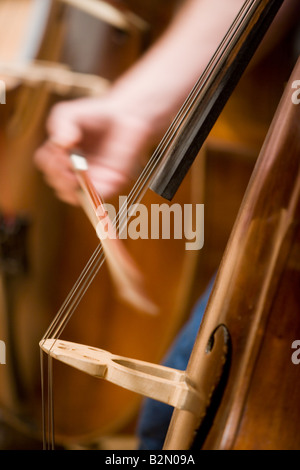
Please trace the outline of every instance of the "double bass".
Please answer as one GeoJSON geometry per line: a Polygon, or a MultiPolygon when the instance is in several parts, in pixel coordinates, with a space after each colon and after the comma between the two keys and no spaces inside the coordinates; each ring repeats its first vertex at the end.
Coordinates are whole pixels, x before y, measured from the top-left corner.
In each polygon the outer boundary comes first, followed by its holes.
{"type": "Polygon", "coordinates": [[[299,373],[296,364],[292,361],[293,343],[300,335],[299,312],[300,301],[299,294],[300,279],[299,274],[300,175],[299,171],[300,155],[300,106],[292,99],[300,74],[300,60],[298,59],[274,118],[259,157],[224,255],[186,372],[191,381],[198,384],[205,394],[203,406],[197,418],[180,411],[174,411],[164,449],[195,449],[294,450],[299,449],[299,405],[296,392],[299,386],[299,373]],[[193,419],[199,422],[192,424],[193,419]]]}
{"type": "MultiPolygon", "coordinates": [[[[107,354],[93,348],[49,338],[41,342],[41,348],[51,356],[88,373],[104,378],[101,368],[109,371],[108,376],[114,382],[127,388],[132,387],[133,377],[137,384],[136,390],[171,404],[176,407],[164,449],[185,449],[190,448],[198,430],[195,446],[207,448],[259,448],[258,440],[251,441],[247,425],[253,430],[258,416],[264,421],[264,408],[268,399],[266,391],[275,390],[274,397],[270,407],[272,413],[277,399],[274,374],[260,386],[268,368],[264,351],[268,351],[275,342],[283,338],[283,334],[272,336],[272,332],[279,324],[278,317],[272,317],[268,312],[274,312],[278,315],[287,301],[285,287],[291,286],[288,296],[289,311],[296,310],[299,279],[297,264],[297,234],[299,230],[299,129],[298,110],[291,101],[290,87],[298,79],[299,65],[287,87],[287,91],[270,132],[275,144],[269,136],[248,189],[244,204],[218,276],[212,296],[188,367],[186,371],[177,371],[107,354]],[[285,166],[284,153],[287,144],[291,146],[289,166],[285,166]],[[256,390],[266,399],[261,400],[262,410],[257,407],[256,390]],[[240,411],[252,407],[254,421],[240,411]],[[132,380],[120,382],[125,367],[132,380]],[[246,437],[233,442],[242,426],[246,437]],[[140,383],[142,374],[148,375],[143,387],[140,383]],[[275,307],[275,297],[281,298],[279,309],[275,307]],[[288,110],[286,124],[281,109],[288,110]],[[153,392],[154,381],[161,383],[153,392]],[[269,321],[270,330],[264,329],[269,321]],[[245,403],[248,396],[252,402],[245,403]],[[202,420],[205,428],[199,427],[202,420]],[[268,158],[264,158],[264,152],[268,153],[268,158]]],[[[237,44],[242,46],[226,57],[207,94],[200,95],[198,106],[189,108],[188,124],[175,143],[166,143],[167,150],[151,187],[168,199],[173,197],[211,127],[211,122],[216,118],[235,84],[237,77],[235,66],[244,58],[245,44],[239,36],[237,44]],[[227,72],[235,76],[229,84],[227,72]]],[[[255,15],[246,26],[246,37],[251,39],[248,51],[252,52],[261,38],[260,21],[267,26],[282,2],[246,2],[245,6],[254,5],[255,15]]],[[[278,447],[297,448],[297,440],[292,438],[295,426],[282,442],[279,434],[274,438],[275,431],[269,434],[268,426],[275,418],[277,432],[288,417],[285,405],[278,407],[278,414],[265,414],[266,427],[261,429],[265,438],[261,445],[266,448],[278,447]]],[[[292,370],[290,347],[292,341],[291,337],[277,346],[279,353],[289,344],[287,355],[282,356],[284,370],[292,370]]],[[[293,372],[287,393],[282,399],[283,404],[288,399],[295,383],[295,368],[293,372]]],[[[283,332],[287,332],[282,323],[283,332]]]]}

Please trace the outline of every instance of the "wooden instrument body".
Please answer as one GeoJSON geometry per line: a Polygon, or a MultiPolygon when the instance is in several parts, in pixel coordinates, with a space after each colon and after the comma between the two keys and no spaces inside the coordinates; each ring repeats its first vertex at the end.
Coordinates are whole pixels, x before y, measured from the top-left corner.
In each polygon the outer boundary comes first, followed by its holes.
{"type": "MultiPolygon", "coordinates": [[[[34,166],[33,153],[41,141],[44,131],[43,127],[52,98],[44,86],[34,88],[23,86],[22,81],[3,77],[7,85],[6,94],[6,104],[1,107],[1,122],[0,141],[1,149],[0,196],[1,218],[1,287],[0,334],[6,344],[7,354],[7,363],[0,371],[0,390],[1,412],[3,419],[8,421],[18,428],[32,434],[36,434],[36,423],[31,418],[30,408],[36,399],[40,387],[38,350],[35,346],[37,335],[46,327],[48,314],[46,305],[39,295],[39,288],[46,294],[48,290],[46,273],[53,265],[48,253],[55,248],[55,244],[45,245],[45,237],[49,229],[48,217],[55,216],[55,210],[51,202],[52,197],[44,185],[34,166]],[[46,206],[48,215],[43,211],[46,206]]],[[[62,8],[55,2],[43,3],[47,8],[40,10],[40,2],[28,1],[3,4],[1,12],[7,23],[18,20],[15,29],[15,43],[6,42],[6,55],[1,55],[1,60],[8,60],[25,62],[36,59],[58,60],[61,49],[63,34],[63,26],[60,15],[62,8]],[[34,42],[27,45],[27,29],[39,29],[40,35],[34,42]],[[34,53],[33,58],[19,53],[25,43],[25,49],[34,53]],[[43,24],[45,28],[39,28],[36,23],[43,24]]]]}
{"type": "Polygon", "coordinates": [[[298,61],[271,126],[252,177],[226,250],[187,370],[189,376],[195,384],[205,363],[205,352],[208,339],[218,325],[225,325],[231,339],[231,358],[228,362],[227,372],[210,393],[216,392],[214,397],[208,397],[206,416],[197,421],[190,413],[175,410],[165,444],[166,449],[266,449],[299,449],[299,406],[297,396],[299,385],[299,372],[291,359],[292,353],[291,344],[300,335],[299,314],[300,299],[299,294],[299,227],[300,219],[299,192],[300,188],[299,161],[300,149],[299,106],[292,103],[292,83],[299,78],[300,65],[298,61]],[[199,429],[195,440],[195,431],[199,429]]]}

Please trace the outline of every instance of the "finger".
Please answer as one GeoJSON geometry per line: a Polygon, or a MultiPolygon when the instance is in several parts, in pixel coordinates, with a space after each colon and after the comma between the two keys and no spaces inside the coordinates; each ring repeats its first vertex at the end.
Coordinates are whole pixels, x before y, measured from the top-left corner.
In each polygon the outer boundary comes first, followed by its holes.
{"type": "Polygon", "coordinates": [[[76,192],[78,188],[78,182],[71,165],[68,153],[63,151],[52,143],[48,141],[47,143],[36,152],[34,157],[36,165],[42,171],[46,181],[57,193],[64,194],[64,200],[68,199],[73,203],[78,203],[76,195],[76,192]]]}
{"type": "Polygon", "coordinates": [[[60,147],[56,145],[52,142],[48,140],[48,141],[35,152],[34,158],[35,162],[39,169],[47,173],[54,173],[57,171],[71,170],[72,168],[71,164],[68,157],[69,153],[60,147]]]}
{"type": "Polygon", "coordinates": [[[90,176],[98,192],[103,199],[108,199],[113,196],[128,185],[129,180],[128,175],[120,171],[116,171],[115,169],[105,165],[101,164],[101,168],[97,164],[89,164],[89,170],[90,176]]]}
{"type": "Polygon", "coordinates": [[[53,108],[50,114],[46,125],[49,136],[49,140],[58,146],[64,149],[70,149],[75,146],[81,141],[82,137],[81,130],[76,118],[76,114],[74,112],[72,104],[64,103],[60,103],[53,108]]]}
{"type": "Polygon", "coordinates": [[[56,190],[55,193],[57,198],[66,203],[71,205],[76,206],[80,205],[80,201],[78,197],[76,192],[67,192],[64,190],[56,190]]]}

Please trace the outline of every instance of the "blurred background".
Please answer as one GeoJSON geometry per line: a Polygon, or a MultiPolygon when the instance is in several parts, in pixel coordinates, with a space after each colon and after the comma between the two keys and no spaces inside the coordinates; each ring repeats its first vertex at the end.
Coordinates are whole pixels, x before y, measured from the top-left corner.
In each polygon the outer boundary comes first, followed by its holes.
{"type": "MultiPolygon", "coordinates": [[[[116,79],[141,56],[169,24],[180,2],[176,0],[119,0],[109,1],[85,0],[0,0],[0,77],[6,85],[6,104],[0,105],[0,339],[6,343],[6,365],[0,365],[0,449],[40,449],[42,445],[41,382],[39,342],[98,244],[93,228],[80,208],[71,207],[59,201],[45,183],[33,163],[33,153],[45,138],[45,122],[51,106],[59,101],[86,96],[101,96],[116,79]]],[[[96,347],[129,357],[159,363],[171,342],[217,269],[258,154],[294,62],[297,33],[292,28],[284,39],[262,61],[256,60],[251,64],[231,98],[172,203],[205,204],[205,240],[203,249],[198,252],[185,251],[185,240],[126,240],[127,248],[142,269],[151,294],[160,309],[159,315],[152,317],[132,311],[118,299],[105,266],[94,280],[64,332],[65,339],[96,347]]],[[[134,431],[142,397],[99,380],[94,379],[61,364],[54,365],[55,426],[57,445],[63,448],[134,449],[136,444],[134,431]]],[[[147,205],[162,202],[160,197],[149,190],[142,201],[147,205]]]]}

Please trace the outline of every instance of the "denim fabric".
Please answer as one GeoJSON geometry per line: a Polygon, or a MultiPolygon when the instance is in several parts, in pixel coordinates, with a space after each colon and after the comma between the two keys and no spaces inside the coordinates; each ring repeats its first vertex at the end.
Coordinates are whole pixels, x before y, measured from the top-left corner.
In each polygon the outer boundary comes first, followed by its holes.
{"type": "MultiPolygon", "coordinates": [[[[173,411],[173,407],[152,399],[145,399],[140,414],[137,430],[137,435],[139,439],[139,450],[161,450],[163,445],[170,421],[173,411]]],[[[163,365],[181,370],[185,370],[187,366],[201,322],[213,286],[214,278],[210,283],[204,294],[197,303],[189,319],[176,338],[163,361],[163,365]]]]}

